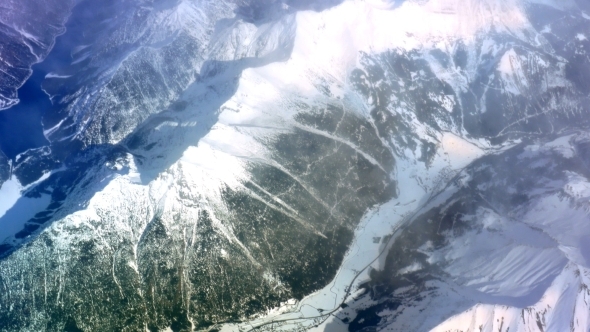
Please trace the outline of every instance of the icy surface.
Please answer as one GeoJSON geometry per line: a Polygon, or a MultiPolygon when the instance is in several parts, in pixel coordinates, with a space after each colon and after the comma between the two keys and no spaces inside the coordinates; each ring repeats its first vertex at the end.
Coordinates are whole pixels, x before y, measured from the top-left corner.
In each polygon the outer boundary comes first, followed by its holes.
{"type": "Polygon", "coordinates": [[[31,197],[27,197],[22,194],[25,189],[14,176],[5,182],[0,189],[0,219],[0,243],[4,242],[4,240],[14,235],[23,229],[24,224],[36,214],[46,208],[50,201],[50,195],[42,195],[36,198],[31,197]]]}
{"type": "Polygon", "coordinates": [[[2,200],[0,200],[0,217],[4,216],[7,211],[12,207],[13,207],[16,202],[21,196],[21,191],[22,187],[16,178],[11,178],[5,182],[0,188],[0,195],[2,196],[2,200]]]}

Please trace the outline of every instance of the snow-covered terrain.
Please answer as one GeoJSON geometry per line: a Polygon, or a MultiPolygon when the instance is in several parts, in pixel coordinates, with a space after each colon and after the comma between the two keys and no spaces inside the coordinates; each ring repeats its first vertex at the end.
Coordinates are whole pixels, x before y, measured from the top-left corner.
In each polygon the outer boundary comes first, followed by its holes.
{"type": "Polygon", "coordinates": [[[50,199],[49,195],[42,195],[39,197],[27,197],[21,194],[25,189],[20,184],[16,178],[12,178],[5,182],[0,190],[0,194],[2,197],[2,201],[0,204],[0,226],[2,230],[0,237],[0,242],[4,242],[8,238],[15,235],[24,228],[25,222],[34,217],[36,213],[44,210],[49,204],[50,199]]]}
{"type": "Polygon", "coordinates": [[[21,187],[16,179],[10,179],[4,183],[0,189],[2,193],[3,200],[0,206],[0,216],[4,216],[6,212],[14,205],[20,196],[20,191],[21,187]]]}
{"type": "MultiPolygon", "coordinates": [[[[380,324],[384,330],[481,331],[588,331],[590,314],[588,306],[588,227],[587,196],[581,193],[588,182],[588,169],[582,164],[586,155],[580,152],[564,157],[560,156],[560,149],[583,149],[588,143],[586,133],[545,143],[517,147],[500,154],[498,159],[490,159],[475,163],[460,174],[457,181],[439,194],[444,198],[437,205],[424,207],[413,222],[428,234],[428,224],[434,222],[439,231],[416,238],[409,229],[400,231],[399,237],[405,236],[417,242],[406,248],[419,267],[412,274],[411,281],[393,293],[382,298],[370,296],[378,303],[401,301],[402,305],[381,308],[376,314],[382,318],[380,324]],[[480,180],[484,174],[494,174],[494,179],[484,182],[480,180]],[[529,198],[522,204],[512,195],[524,195],[529,198]],[[504,168],[506,164],[515,166],[518,171],[508,171],[504,168]],[[538,182],[529,182],[534,177],[538,182]],[[510,183],[510,178],[518,178],[510,183]]],[[[389,260],[393,262],[396,251],[391,250],[389,260]]],[[[382,283],[374,275],[374,283],[382,283]]],[[[366,296],[361,302],[370,301],[366,296]]],[[[391,265],[383,271],[391,271],[391,265]]]]}
{"type": "Polygon", "coordinates": [[[590,196],[588,165],[588,80],[583,74],[590,65],[587,22],[580,3],[543,0],[269,1],[262,7],[250,1],[108,1],[101,7],[83,0],[73,11],[65,37],[72,61],[45,76],[43,87],[55,105],[42,119],[49,146],[26,151],[10,162],[10,177],[0,188],[0,228],[0,263],[0,331],[27,330],[191,331],[196,330],[309,330],[483,331],[588,330],[588,203],[590,196]],[[568,25],[554,17],[568,17],[568,25]]]}

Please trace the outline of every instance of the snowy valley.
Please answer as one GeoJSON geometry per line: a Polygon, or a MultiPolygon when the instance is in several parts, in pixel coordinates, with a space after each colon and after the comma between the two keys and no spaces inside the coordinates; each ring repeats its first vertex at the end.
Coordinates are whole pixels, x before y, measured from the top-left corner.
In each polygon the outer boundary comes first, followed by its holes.
{"type": "Polygon", "coordinates": [[[44,54],[54,70],[45,74],[41,87],[52,103],[41,120],[47,144],[10,157],[0,153],[0,331],[491,331],[588,331],[590,327],[590,218],[590,137],[587,131],[590,120],[590,5],[584,1],[518,0],[441,0],[253,1],[161,0],[106,1],[101,6],[84,0],[69,5],[65,33],[56,40],[56,48],[69,54],[67,61],[44,54]]]}

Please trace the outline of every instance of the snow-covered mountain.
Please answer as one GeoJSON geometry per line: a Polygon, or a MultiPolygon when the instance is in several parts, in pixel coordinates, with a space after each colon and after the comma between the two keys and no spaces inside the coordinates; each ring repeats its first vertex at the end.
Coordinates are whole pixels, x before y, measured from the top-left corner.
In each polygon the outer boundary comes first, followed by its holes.
{"type": "Polygon", "coordinates": [[[297,1],[111,0],[100,3],[79,0],[47,61],[54,63],[41,86],[53,102],[42,118],[47,145],[25,151],[12,159],[0,154],[0,331],[126,331],[257,330],[536,331],[589,331],[590,311],[587,305],[590,251],[587,205],[590,192],[588,160],[590,5],[584,1],[518,0],[297,1]]]}
{"type": "Polygon", "coordinates": [[[18,1],[12,0],[6,0],[1,3],[0,24],[0,48],[1,52],[0,65],[0,110],[8,108],[18,103],[17,89],[22,86],[32,72],[30,66],[43,60],[47,55],[53,46],[55,37],[64,32],[64,24],[75,1],[65,0],[51,0],[47,1],[29,0],[18,1]]]}

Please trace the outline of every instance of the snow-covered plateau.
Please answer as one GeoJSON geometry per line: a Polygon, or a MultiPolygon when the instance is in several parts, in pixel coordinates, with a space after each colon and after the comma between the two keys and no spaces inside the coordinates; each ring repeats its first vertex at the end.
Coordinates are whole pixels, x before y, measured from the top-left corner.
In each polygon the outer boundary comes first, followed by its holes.
{"type": "Polygon", "coordinates": [[[61,54],[68,49],[69,59],[45,58],[59,67],[43,76],[42,87],[52,102],[41,123],[49,145],[24,151],[11,160],[0,153],[0,331],[502,331],[590,331],[590,135],[590,39],[590,5],[584,0],[337,0],[152,0],[106,1],[100,7],[89,0],[80,0],[67,10],[66,32],[58,40],[61,54]]]}

